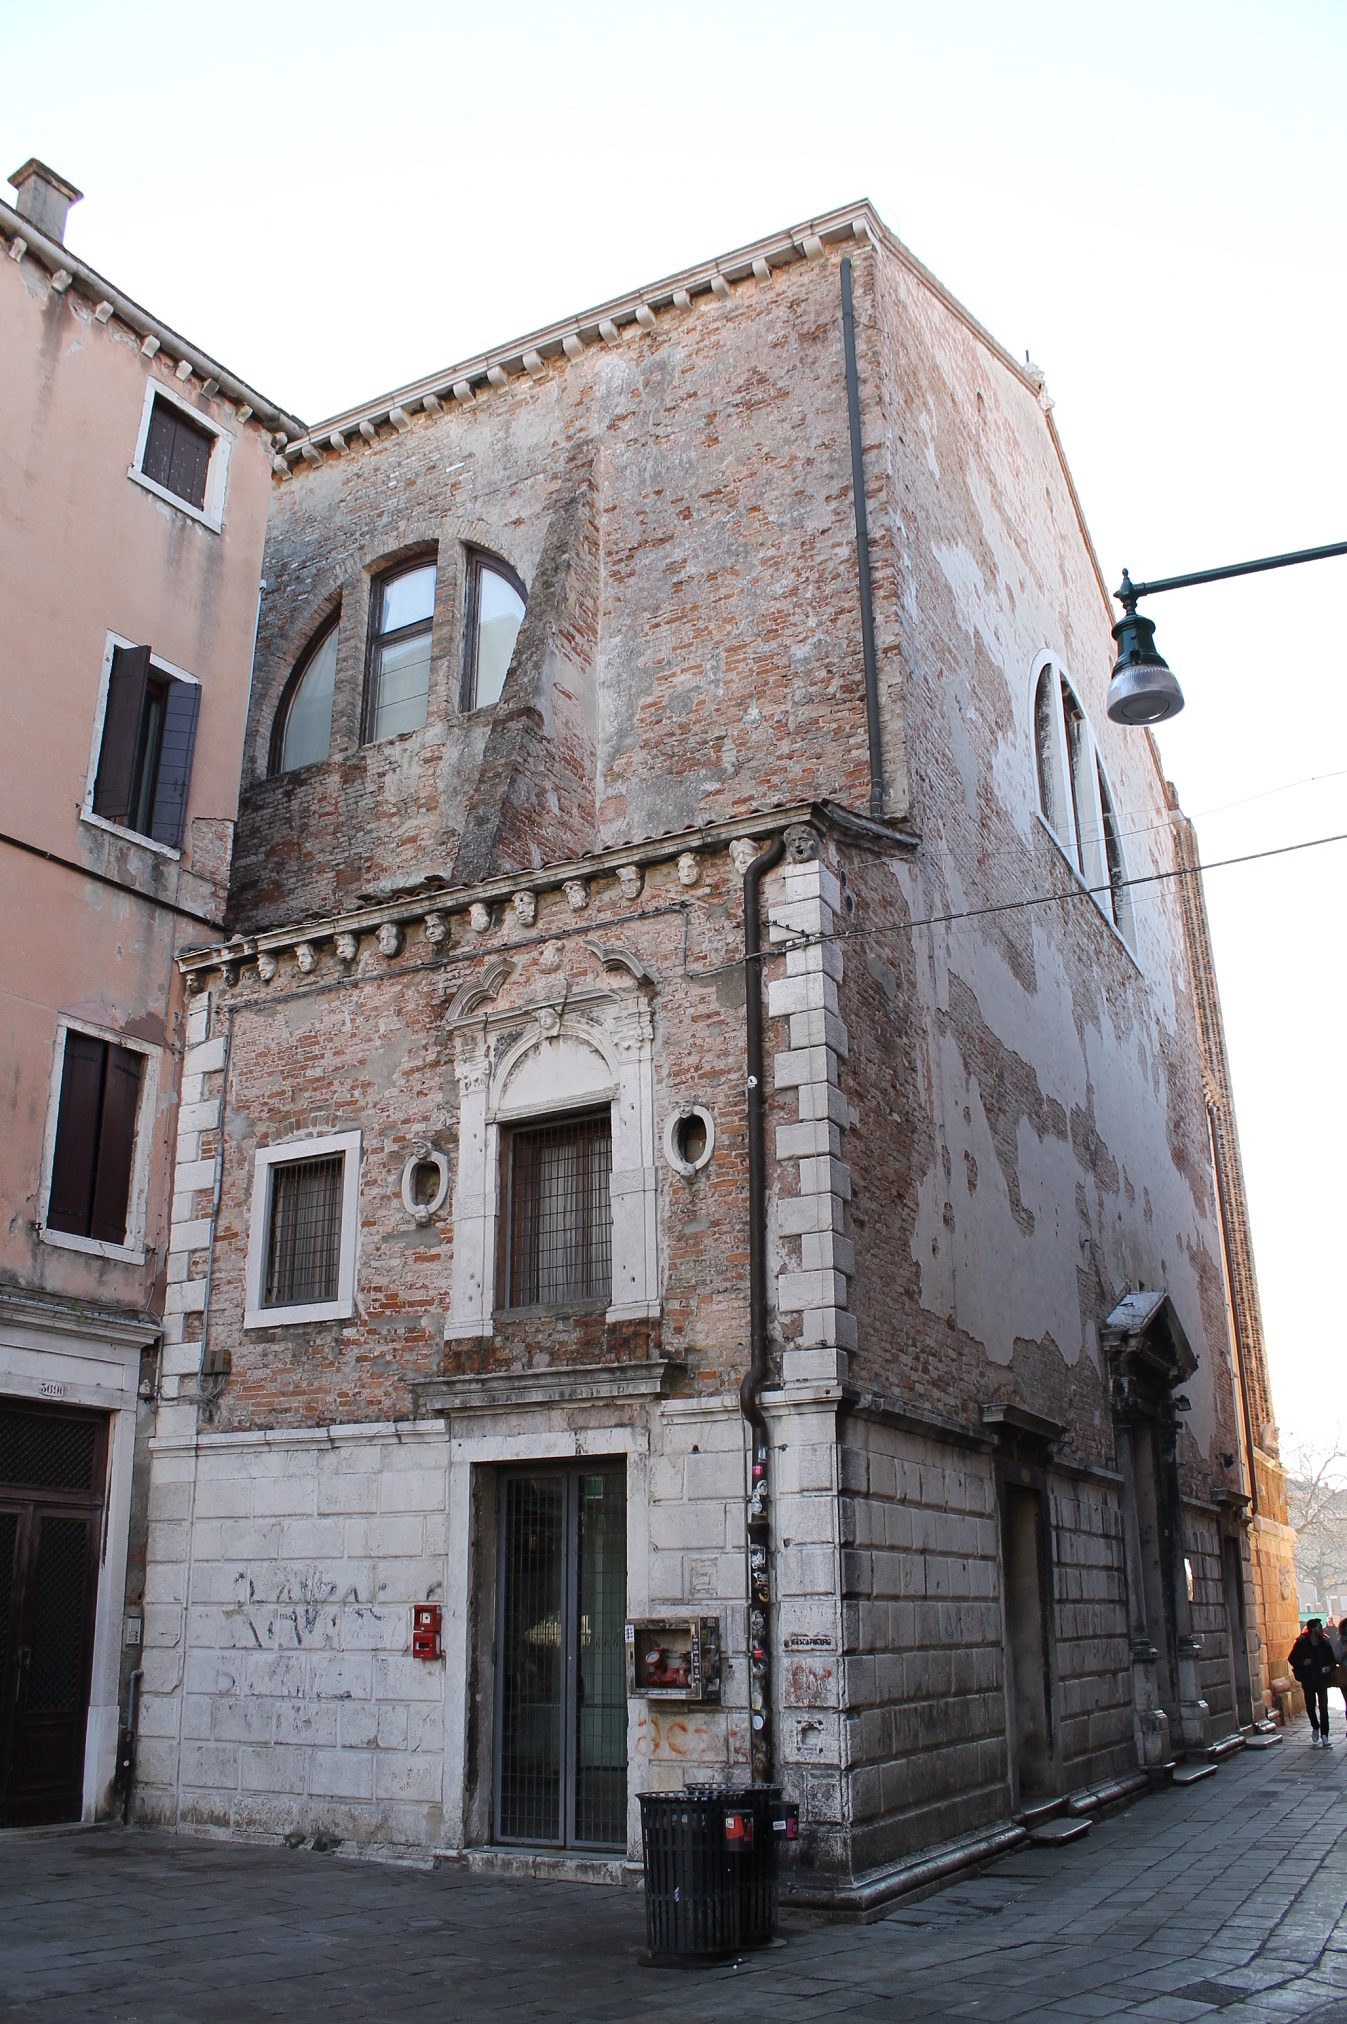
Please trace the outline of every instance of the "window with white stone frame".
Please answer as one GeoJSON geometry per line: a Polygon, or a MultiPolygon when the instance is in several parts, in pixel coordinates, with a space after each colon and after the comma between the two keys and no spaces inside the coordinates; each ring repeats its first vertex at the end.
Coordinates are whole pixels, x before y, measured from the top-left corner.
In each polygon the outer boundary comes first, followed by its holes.
{"type": "Polygon", "coordinates": [[[652,1316],[659,1312],[652,1012],[646,996],[602,992],[573,994],[564,1008],[546,1005],[451,1018],[460,1101],[451,1301],[445,1334],[458,1339],[490,1336],[506,1309],[542,1306],[560,1310],[603,1302],[609,1322],[652,1316]]]}
{"type": "Polygon", "coordinates": [[[252,1328],[345,1318],[354,1312],[361,1134],[357,1132],[290,1141],[255,1152],[246,1285],[245,1327],[252,1328]]]}
{"type": "Polygon", "coordinates": [[[1114,802],[1092,730],[1070,682],[1054,659],[1044,655],[1035,670],[1033,690],[1033,730],[1039,816],[1128,947],[1135,945],[1135,926],[1121,833],[1114,802]]]}

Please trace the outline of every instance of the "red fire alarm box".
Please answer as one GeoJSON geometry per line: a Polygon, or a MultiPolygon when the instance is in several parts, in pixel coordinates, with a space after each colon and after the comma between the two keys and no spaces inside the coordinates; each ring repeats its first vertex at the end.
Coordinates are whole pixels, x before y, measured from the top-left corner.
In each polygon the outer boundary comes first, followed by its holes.
{"type": "Polygon", "coordinates": [[[412,1656],[418,1659],[436,1660],[442,1657],[442,1605],[426,1603],[412,1606],[412,1656]]]}

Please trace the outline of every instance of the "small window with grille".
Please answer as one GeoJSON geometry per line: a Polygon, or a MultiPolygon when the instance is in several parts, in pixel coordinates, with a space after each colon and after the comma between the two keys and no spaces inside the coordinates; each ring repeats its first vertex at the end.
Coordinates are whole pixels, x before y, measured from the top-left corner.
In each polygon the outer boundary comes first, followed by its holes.
{"type": "Polygon", "coordinates": [[[513,1127],[505,1143],[506,1179],[508,1197],[506,1282],[509,1307],[559,1307],[612,1301],[611,1152],[611,1115],[606,1111],[513,1127]]]}
{"type": "Polygon", "coordinates": [[[291,1321],[338,1319],[353,1313],[359,1178],[360,1133],[265,1148],[256,1154],[247,1280],[246,1327],[277,1326],[291,1321]]]}

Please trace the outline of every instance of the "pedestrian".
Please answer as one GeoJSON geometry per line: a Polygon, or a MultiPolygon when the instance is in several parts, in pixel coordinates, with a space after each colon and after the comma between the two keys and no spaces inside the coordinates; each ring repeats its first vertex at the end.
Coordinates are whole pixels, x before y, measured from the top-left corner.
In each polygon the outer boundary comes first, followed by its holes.
{"type": "Polygon", "coordinates": [[[1325,1633],[1332,1648],[1337,1662],[1332,1681],[1343,1695],[1345,1709],[1347,1709],[1347,1615],[1335,1626],[1331,1619],[1325,1623],[1325,1633]]]}
{"type": "Polygon", "coordinates": [[[1293,1646],[1288,1661],[1292,1673],[1302,1687],[1312,1730],[1311,1747],[1329,1747],[1328,1686],[1333,1682],[1338,1663],[1332,1644],[1326,1635],[1320,1617],[1311,1617],[1293,1646]]]}

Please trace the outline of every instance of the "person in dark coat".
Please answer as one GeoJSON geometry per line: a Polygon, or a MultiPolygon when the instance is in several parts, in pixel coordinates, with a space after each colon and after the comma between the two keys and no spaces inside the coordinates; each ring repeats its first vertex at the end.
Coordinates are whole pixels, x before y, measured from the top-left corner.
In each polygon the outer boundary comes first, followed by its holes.
{"type": "Polygon", "coordinates": [[[1311,1617],[1289,1653],[1288,1663],[1291,1671],[1303,1690],[1312,1730],[1311,1746],[1329,1747],[1328,1690],[1337,1662],[1331,1642],[1324,1633],[1321,1618],[1311,1617]]]}

